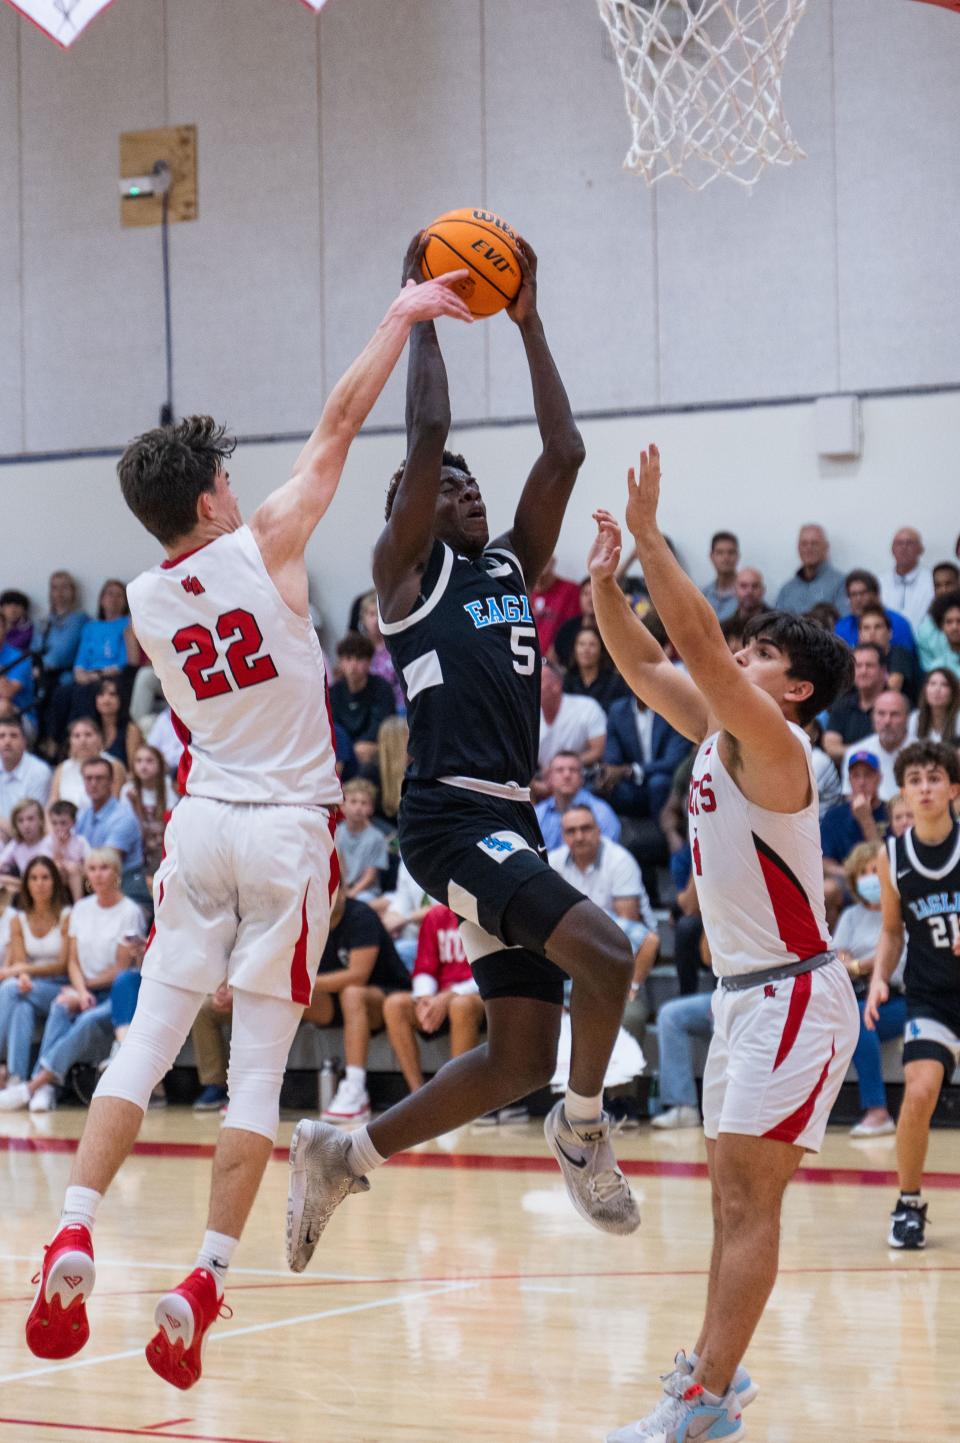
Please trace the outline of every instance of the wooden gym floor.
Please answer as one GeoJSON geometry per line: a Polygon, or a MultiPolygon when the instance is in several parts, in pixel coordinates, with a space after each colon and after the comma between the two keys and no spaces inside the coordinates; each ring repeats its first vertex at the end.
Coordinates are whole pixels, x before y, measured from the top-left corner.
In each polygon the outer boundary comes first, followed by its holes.
{"type": "MultiPolygon", "coordinates": [[[[72,1108],[46,1117],[6,1116],[0,1138],[0,1443],[121,1443],[125,1439],[201,1440],[205,1443],[449,1443],[459,1439],[509,1443],[591,1443],[653,1406],[674,1351],[695,1341],[705,1284],[710,1222],[700,1132],[655,1134],[648,1127],[619,1134],[618,1145],[642,1204],[643,1227],[632,1239],[605,1238],[580,1220],[568,1202],[537,1123],[466,1129],[378,1172],[369,1195],[349,1198],[334,1218],[308,1272],[297,1278],[284,1268],[283,1238],[287,1169],[281,1152],[270,1166],[226,1292],[235,1315],[212,1330],[202,1383],[183,1394],[156,1379],[142,1358],[156,1296],[189,1270],[204,1223],[210,1154],[219,1119],[175,1108],[147,1116],[138,1148],[100,1211],[91,1341],[76,1359],[48,1365],[29,1354],[21,1335],[42,1244],[52,1233],[83,1113],[72,1108]]],[[[925,1254],[891,1254],[884,1245],[887,1215],[895,1197],[893,1140],[856,1144],[836,1130],[786,1202],[781,1278],[746,1361],[763,1391],[746,1415],[749,1437],[769,1443],[945,1443],[957,1437],[960,1250],[960,1150],[956,1131],[934,1132],[930,1158],[930,1242],[925,1254]]],[[[278,1142],[288,1144],[292,1120],[286,1120],[278,1142]]]]}

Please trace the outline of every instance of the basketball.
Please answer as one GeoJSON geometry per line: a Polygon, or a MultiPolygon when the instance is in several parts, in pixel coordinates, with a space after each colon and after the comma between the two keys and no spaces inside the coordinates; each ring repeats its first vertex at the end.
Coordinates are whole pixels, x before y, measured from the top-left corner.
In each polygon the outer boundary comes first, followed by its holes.
{"type": "Polygon", "coordinates": [[[467,268],[471,274],[455,287],[475,317],[488,317],[505,308],[516,298],[522,279],[517,257],[516,233],[501,217],[482,209],[462,208],[445,213],[432,222],[427,229],[429,237],[422,261],[423,275],[429,279],[453,270],[467,268]]]}

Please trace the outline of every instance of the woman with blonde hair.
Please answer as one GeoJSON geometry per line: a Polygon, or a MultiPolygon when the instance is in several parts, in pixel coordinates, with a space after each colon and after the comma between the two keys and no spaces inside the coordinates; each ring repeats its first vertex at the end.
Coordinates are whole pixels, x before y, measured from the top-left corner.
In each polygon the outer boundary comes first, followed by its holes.
{"type": "Polygon", "coordinates": [[[863,1021],[863,1013],[882,929],[878,860],[883,844],[878,841],[858,843],[846,858],[844,869],[848,889],[856,901],[842,913],[834,931],[834,947],[838,958],[847,968],[854,986],[861,1014],[860,1035],[852,1061],[856,1070],[863,1116],[851,1130],[852,1137],[875,1137],[895,1133],[896,1125],[888,1110],[882,1071],[881,1042],[902,1035],[906,1020],[906,1002],[897,984],[899,971],[891,983],[889,1000],[881,1006],[876,1030],[866,1030],[863,1021]]]}
{"type": "Polygon", "coordinates": [[[0,888],[5,888],[15,894],[21,890],[21,881],[30,862],[44,851],[45,818],[41,803],[31,798],[23,798],[11,808],[10,821],[12,839],[0,851],[0,888]]]}
{"type": "Polygon", "coordinates": [[[378,731],[378,767],[380,779],[380,813],[392,823],[396,822],[400,803],[402,786],[408,761],[408,742],[409,732],[406,720],[399,716],[385,718],[378,731]]]}
{"type": "Polygon", "coordinates": [[[51,1111],[56,1105],[56,1092],[76,1062],[99,1062],[108,1055],[114,1036],[110,999],[111,986],[118,975],[138,961],[142,954],[143,918],[138,906],[120,891],[122,868],[121,856],[114,848],[95,848],[86,857],[86,877],[93,894],[75,904],[69,919],[67,969],[69,984],[62,988],[50,1009],[40,1046],[40,1056],[30,1081],[10,1084],[0,1092],[0,1111],[13,1111],[28,1107],[33,1112],[51,1111]]]}

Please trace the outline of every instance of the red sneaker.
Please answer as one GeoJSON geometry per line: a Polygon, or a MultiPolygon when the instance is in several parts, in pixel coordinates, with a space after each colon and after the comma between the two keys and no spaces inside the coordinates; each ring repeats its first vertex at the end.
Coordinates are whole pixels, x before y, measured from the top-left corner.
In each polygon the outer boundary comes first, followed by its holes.
{"type": "Polygon", "coordinates": [[[145,1353],[149,1365],[161,1378],[181,1389],[188,1389],[199,1380],[202,1370],[202,1358],[207,1332],[219,1316],[232,1316],[218,1295],[215,1280],[209,1269],[197,1268],[172,1291],[161,1298],[154,1312],[158,1331],[148,1344],[145,1353]]]}
{"type": "Polygon", "coordinates": [[[94,1286],[95,1268],[90,1231],[83,1223],[63,1226],[45,1251],[42,1269],[31,1281],[40,1284],[26,1324],[26,1341],[32,1353],[45,1359],[65,1359],[77,1353],[88,1341],[89,1331],[85,1303],[94,1286]]]}

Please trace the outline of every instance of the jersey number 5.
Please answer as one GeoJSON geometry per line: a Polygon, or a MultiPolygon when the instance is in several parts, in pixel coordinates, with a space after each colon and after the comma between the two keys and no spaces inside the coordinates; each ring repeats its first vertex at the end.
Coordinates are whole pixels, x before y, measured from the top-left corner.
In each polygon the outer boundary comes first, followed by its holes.
{"type": "Polygon", "coordinates": [[[226,694],[235,689],[243,689],[274,679],[278,674],[270,654],[255,656],[263,644],[262,633],[253,615],[249,611],[235,609],[221,615],[216,622],[216,632],[221,641],[230,641],[224,655],[227,671],[220,669],[220,657],[212,632],[198,622],[182,628],[173,636],[173,646],[178,653],[185,654],[183,669],[197,699],[202,700],[226,694]]]}
{"type": "Polygon", "coordinates": [[[536,637],[536,630],[532,627],[512,626],[510,636],[511,649],[516,659],[513,662],[513,669],[520,675],[528,676],[533,674],[536,662],[536,650],[534,645],[530,644],[536,637]]]}

